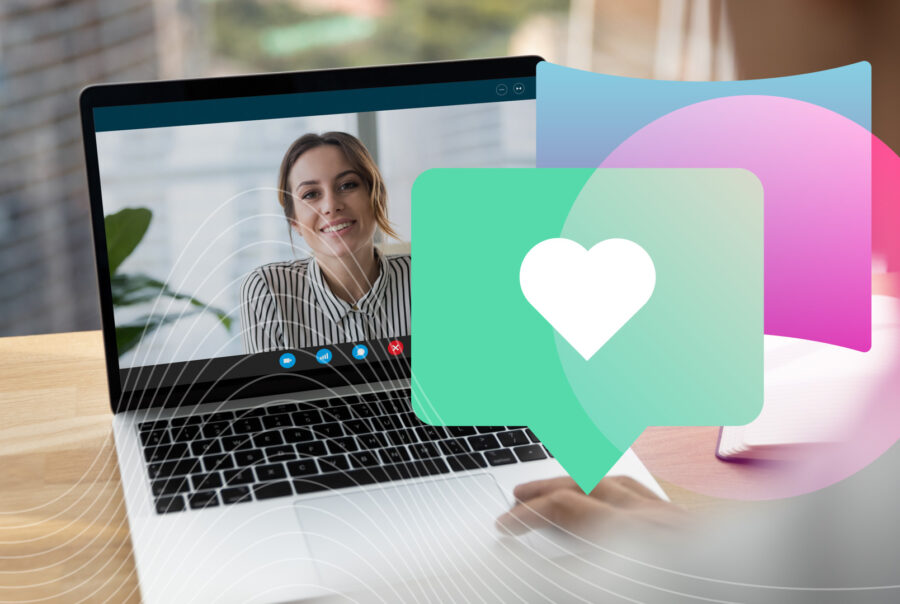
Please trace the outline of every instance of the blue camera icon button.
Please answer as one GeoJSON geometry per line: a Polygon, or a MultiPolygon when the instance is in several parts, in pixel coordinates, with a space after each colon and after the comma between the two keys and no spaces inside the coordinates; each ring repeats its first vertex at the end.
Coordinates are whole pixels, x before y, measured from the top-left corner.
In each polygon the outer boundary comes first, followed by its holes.
{"type": "Polygon", "coordinates": [[[280,356],[279,361],[279,365],[283,368],[288,369],[292,368],[295,364],[296,360],[295,356],[291,353],[285,353],[280,356]]]}

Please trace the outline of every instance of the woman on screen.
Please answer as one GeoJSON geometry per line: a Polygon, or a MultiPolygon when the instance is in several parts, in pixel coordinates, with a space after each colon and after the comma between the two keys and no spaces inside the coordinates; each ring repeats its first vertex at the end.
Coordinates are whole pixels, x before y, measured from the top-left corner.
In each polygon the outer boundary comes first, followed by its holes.
{"type": "Polygon", "coordinates": [[[321,134],[305,134],[291,144],[284,156],[279,173],[278,199],[287,220],[291,235],[295,233],[303,238],[312,252],[311,257],[293,261],[272,263],[253,269],[245,279],[241,288],[242,337],[245,351],[249,353],[283,349],[292,349],[407,335],[410,329],[409,255],[387,256],[375,247],[376,230],[398,239],[387,218],[387,192],[380,171],[363,143],[352,135],[340,131],[321,134]]]}

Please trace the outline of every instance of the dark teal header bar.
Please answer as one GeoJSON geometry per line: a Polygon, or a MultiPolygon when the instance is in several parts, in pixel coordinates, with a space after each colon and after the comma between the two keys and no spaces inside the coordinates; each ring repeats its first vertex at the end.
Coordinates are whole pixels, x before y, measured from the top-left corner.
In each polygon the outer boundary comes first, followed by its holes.
{"type": "Polygon", "coordinates": [[[292,117],[456,105],[531,99],[535,99],[535,77],[524,77],[513,79],[498,79],[329,91],[142,104],[93,108],[95,132],[282,118],[292,117]]]}

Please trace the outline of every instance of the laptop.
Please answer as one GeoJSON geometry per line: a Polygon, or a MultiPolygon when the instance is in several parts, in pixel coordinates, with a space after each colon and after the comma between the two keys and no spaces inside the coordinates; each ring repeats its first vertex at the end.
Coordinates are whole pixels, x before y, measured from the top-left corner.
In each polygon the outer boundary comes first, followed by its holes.
{"type": "MultiPolygon", "coordinates": [[[[513,503],[512,489],[521,482],[563,475],[564,471],[528,428],[513,426],[430,426],[419,421],[410,406],[411,335],[409,331],[410,195],[417,174],[434,167],[530,167],[535,155],[535,57],[508,58],[189,80],[90,86],[80,99],[114,436],[142,597],[147,602],[283,602],[353,590],[363,599],[367,586],[463,570],[507,550],[510,543],[496,533],[493,521],[513,503]]],[[[612,472],[629,474],[665,496],[631,451],[612,472]]],[[[548,538],[532,540],[530,547],[551,551],[548,538]]]]}

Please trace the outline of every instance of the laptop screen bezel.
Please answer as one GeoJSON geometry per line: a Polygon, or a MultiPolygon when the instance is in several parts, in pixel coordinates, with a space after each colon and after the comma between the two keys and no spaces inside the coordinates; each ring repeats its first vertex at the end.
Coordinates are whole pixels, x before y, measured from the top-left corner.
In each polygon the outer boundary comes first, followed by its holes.
{"type": "Polygon", "coordinates": [[[422,84],[434,84],[535,76],[537,64],[544,60],[537,56],[514,57],[321,70],[240,76],[94,85],[83,89],[79,100],[87,175],[108,385],[113,413],[157,407],[182,406],[239,398],[248,398],[409,377],[411,354],[388,361],[375,361],[349,371],[329,368],[258,380],[244,378],[186,385],[160,386],[139,390],[123,391],[115,334],[115,327],[93,109],[102,107],[299,93],[348,90],[422,84]]]}

